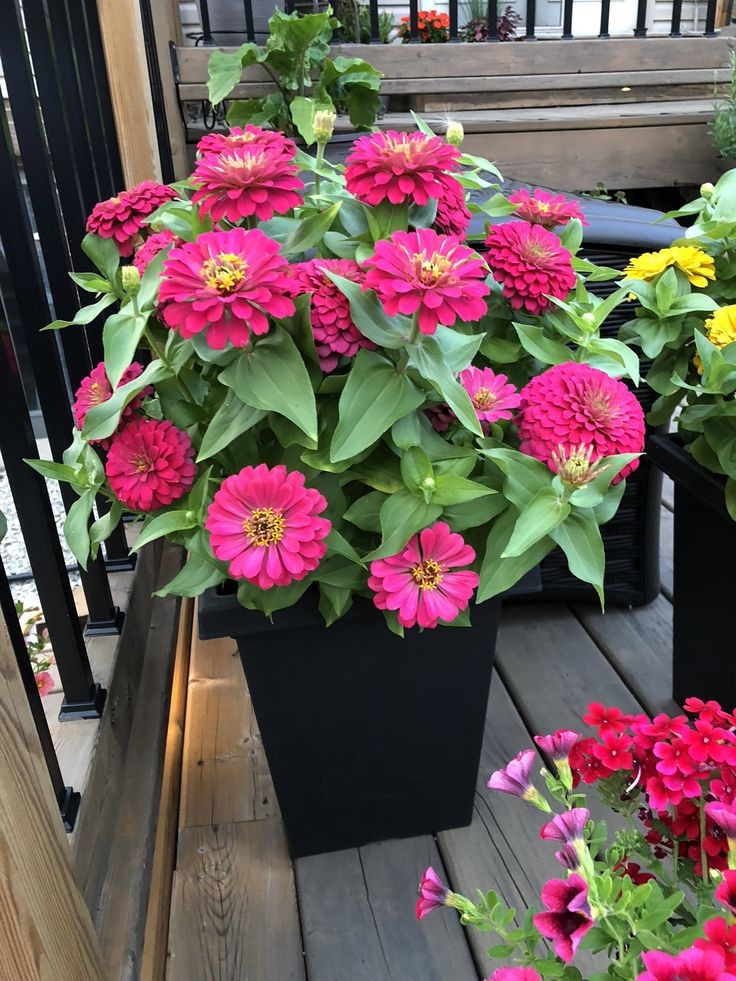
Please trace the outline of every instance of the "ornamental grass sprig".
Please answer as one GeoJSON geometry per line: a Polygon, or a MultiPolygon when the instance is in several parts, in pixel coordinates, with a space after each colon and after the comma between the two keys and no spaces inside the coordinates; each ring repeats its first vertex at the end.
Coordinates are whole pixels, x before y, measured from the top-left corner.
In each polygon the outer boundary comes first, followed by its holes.
{"type": "MultiPolygon", "coordinates": [[[[538,746],[552,761],[553,772],[541,768],[555,810],[541,827],[540,839],[561,845],[553,856],[568,874],[550,879],[541,890],[542,911],[518,915],[490,891],[473,902],[453,891],[453,903],[463,924],[496,933],[501,942],[488,953],[508,963],[489,978],[581,978],[575,966],[579,950],[591,951],[601,972],[586,977],[656,981],[736,978],[736,898],[736,773],[736,718],[714,701],[687,700],[688,715],[632,715],[592,702],[584,719],[597,733],[587,736],[568,729],[534,738],[538,746]],[[629,824],[610,841],[605,823],[592,820],[583,788],[594,783],[604,804],[629,824]],[[554,956],[544,947],[542,940],[552,941],[554,956]]],[[[532,787],[531,774],[539,758],[530,748],[490,778],[489,787],[534,803],[543,796],[532,787]]]]}

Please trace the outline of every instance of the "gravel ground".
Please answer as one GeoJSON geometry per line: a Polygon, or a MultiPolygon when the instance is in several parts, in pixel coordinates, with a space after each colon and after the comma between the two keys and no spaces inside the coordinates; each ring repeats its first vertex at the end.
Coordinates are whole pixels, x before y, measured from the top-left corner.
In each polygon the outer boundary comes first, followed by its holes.
{"type": "MultiPolygon", "coordinates": [[[[0,457],[0,509],[4,514],[8,523],[8,533],[0,545],[0,552],[7,576],[30,572],[30,564],[25,546],[4,465],[0,457]]],[[[62,529],[65,514],[57,482],[48,481],[47,486],[67,566],[75,566],[75,561],[63,538],[62,529]]],[[[39,606],[39,601],[35,582],[30,579],[26,581],[11,582],[11,590],[15,600],[22,600],[25,606],[39,606]]],[[[52,459],[47,440],[39,440],[38,444],[40,457],[52,459]]],[[[68,574],[73,588],[80,584],[78,572],[68,574]]]]}

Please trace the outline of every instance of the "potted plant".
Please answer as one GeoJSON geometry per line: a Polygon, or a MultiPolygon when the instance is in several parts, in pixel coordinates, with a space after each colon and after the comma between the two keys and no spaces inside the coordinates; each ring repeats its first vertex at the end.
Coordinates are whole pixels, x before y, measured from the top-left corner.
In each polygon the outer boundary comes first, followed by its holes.
{"type": "Polygon", "coordinates": [[[736,818],[734,768],[736,764],[736,718],[716,702],[689,697],[683,704],[689,715],[627,716],[619,709],[592,702],[583,720],[598,731],[588,738],[568,729],[534,738],[550,768],[541,770],[547,794],[535,787],[533,773],[540,761],[534,749],[525,749],[504,768],[490,776],[489,789],[519,797],[544,814],[540,835],[559,864],[551,863],[551,877],[541,891],[542,911],[508,909],[495,892],[479,893],[476,901],[449,890],[429,867],[422,878],[416,918],[421,919],[443,905],[458,910],[463,924],[497,935],[498,941],[488,955],[505,963],[487,981],[533,981],[618,978],[645,981],[727,981],[736,977],[736,818]],[[584,790],[594,784],[604,807],[615,813],[619,829],[612,840],[605,822],[592,819],[584,790]],[[597,973],[580,974],[580,951],[596,954],[597,973]]]}
{"type": "MultiPolygon", "coordinates": [[[[501,596],[558,544],[575,572],[603,597],[605,560],[598,526],[613,514],[644,443],[642,409],[617,375],[636,370],[636,358],[598,337],[597,328],[617,300],[592,297],[572,265],[579,227],[564,227],[568,249],[554,232],[523,220],[492,230],[482,256],[462,242],[471,215],[464,202],[464,187],[488,189],[487,214],[517,208],[492,186],[493,166],[427,131],[362,136],[343,170],[303,153],[284,135],[250,126],[200,141],[200,158],[191,180],[168,187],[147,182],[95,207],[84,247],[99,272],[74,274],[76,283],[99,298],[76,316],[81,324],[105,311],[104,360],[76,392],[74,441],[60,463],[33,463],[42,474],[70,482],[81,496],[66,518],[66,536],[80,564],[94,554],[124,509],[143,519],[136,548],[163,536],[187,549],[187,564],[160,592],[200,597],[200,634],[236,637],[293,853],[298,855],[467,823],[470,819],[501,596]],[[526,347],[541,357],[522,392],[498,368],[493,310],[505,302],[540,319],[519,328],[526,347]],[[98,494],[110,498],[112,511],[89,524],[98,494]],[[427,712],[441,704],[443,726],[427,725],[427,712]],[[551,329],[542,325],[557,300],[560,305],[551,329]]],[[[323,147],[331,119],[319,118],[316,130],[323,147]]]]}
{"type": "Polygon", "coordinates": [[[653,436],[650,440],[651,460],[675,481],[675,503],[673,646],[674,696],[678,699],[693,691],[703,696],[736,697],[736,686],[723,671],[723,662],[733,654],[728,644],[727,595],[723,578],[736,545],[736,468],[731,451],[736,442],[731,405],[736,386],[736,307],[733,303],[735,286],[733,250],[736,243],[736,223],[733,219],[736,196],[736,171],[729,171],[715,186],[703,185],[700,198],[678,213],[697,215],[685,238],[661,252],[646,254],[631,262],[632,290],[639,302],[635,318],[623,327],[623,337],[641,346],[643,353],[653,361],[645,380],[659,395],[650,417],[656,422],[668,423],[675,409],[677,434],[653,436]],[[707,547],[707,562],[693,560],[693,541],[707,547]]]}
{"type": "MultiPolygon", "coordinates": [[[[307,147],[317,142],[312,124],[317,111],[346,112],[355,131],[372,127],[382,106],[379,93],[381,73],[361,58],[330,57],[330,43],[340,23],[329,8],[326,12],[309,14],[275,12],[269,20],[269,35],[263,47],[250,42],[233,51],[219,50],[213,52],[208,64],[208,95],[213,106],[225,102],[239,83],[243,70],[258,64],[274,82],[275,90],[264,96],[230,102],[226,117],[229,127],[241,127],[247,124],[272,127],[293,138],[300,138],[307,147]]],[[[339,133],[328,148],[328,157],[337,162],[343,159],[357,133],[339,133]]]]}

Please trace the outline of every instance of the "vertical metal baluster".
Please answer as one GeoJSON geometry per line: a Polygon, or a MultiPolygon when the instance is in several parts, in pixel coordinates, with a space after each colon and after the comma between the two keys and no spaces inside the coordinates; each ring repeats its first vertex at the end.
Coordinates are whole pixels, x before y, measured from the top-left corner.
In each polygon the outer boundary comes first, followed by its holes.
{"type": "Polygon", "coordinates": [[[243,0],[244,4],[244,9],[246,32],[247,39],[250,43],[255,41],[255,33],[252,0],[243,0]]]}
{"type": "MultiPolygon", "coordinates": [[[[12,241],[6,260],[13,280],[24,333],[24,340],[36,379],[38,394],[53,455],[58,461],[69,443],[73,422],[67,389],[55,336],[39,329],[52,319],[17,167],[12,154],[8,123],[3,109],[0,120],[2,144],[0,151],[0,171],[6,192],[0,217],[0,235],[12,241]]],[[[47,274],[59,315],[71,317],[78,306],[76,290],[68,276],[69,254],[59,213],[50,162],[44,151],[42,127],[33,89],[33,75],[26,55],[21,21],[7,17],[0,41],[0,51],[20,149],[25,166],[30,196],[35,203],[40,240],[47,263],[47,274]]],[[[107,575],[102,560],[89,562],[87,571],[81,572],[89,613],[90,633],[119,634],[123,616],[113,602],[107,575]]],[[[62,484],[60,489],[67,512],[77,496],[68,485],[62,484]]],[[[77,348],[74,356],[82,357],[84,353],[77,348]]]]}
{"type": "MultiPolygon", "coordinates": [[[[142,27],[144,38],[157,140],[157,147],[163,183],[172,183],[175,179],[174,167],[166,111],[163,86],[157,52],[155,31],[150,0],[139,0],[142,27]]],[[[246,0],[246,18],[251,0],[246,0]]],[[[249,34],[249,41],[253,38],[249,34]]]]}
{"type": "Polygon", "coordinates": [[[15,656],[56,799],[58,803],[65,830],[69,833],[73,830],[80,802],[80,795],[69,786],[65,786],[28,652],[15,609],[14,603],[4,567],[0,559],[0,608],[15,656]]]}
{"type": "Polygon", "coordinates": [[[418,0],[409,0],[410,18],[410,44],[419,43],[418,12],[418,0]]]}
{"type": "Polygon", "coordinates": [[[573,9],[574,0],[564,0],[563,17],[563,26],[562,39],[573,39],[572,29],[573,9]]]}
{"type": "Polygon", "coordinates": [[[680,28],[681,26],[682,0],[673,0],[673,1],[670,37],[681,37],[681,32],[680,28]]]}
{"type": "Polygon", "coordinates": [[[203,41],[206,46],[214,46],[214,40],[212,36],[211,30],[208,0],[199,0],[199,4],[202,26],[203,41]]]}
{"type": "Polygon", "coordinates": [[[372,44],[380,43],[379,11],[378,0],[369,0],[370,34],[371,35],[370,42],[372,44]]]}
{"type": "Polygon", "coordinates": [[[634,34],[635,37],[646,37],[647,33],[647,29],[646,25],[647,19],[647,0],[638,0],[637,13],[637,19],[634,34]]]}
{"type": "Polygon", "coordinates": [[[488,28],[487,37],[487,41],[492,42],[498,42],[498,0],[488,0],[488,9],[487,22],[488,28]]]}
{"type": "Polygon", "coordinates": [[[704,36],[709,37],[716,36],[715,24],[717,8],[717,0],[708,0],[706,14],[706,18],[704,36]]]}
{"type": "Polygon", "coordinates": [[[602,0],[601,9],[601,14],[599,38],[604,39],[610,38],[609,28],[610,8],[610,0],[602,0]]]}
{"type": "Polygon", "coordinates": [[[524,38],[525,41],[533,41],[537,40],[535,33],[536,7],[536,0],[527,0],[526,19],[526,30],[524,38]]]}
{"type": "Polygon", "coordinates": [[[96,0],[84,0],[85,18],[95,77],[96,91],[102,121],[105,132],[110,170],[109,181],[110,197],[125,185],[117,137],[116,127],[110,94],[102,39],[99,22],[96,0]]]}
{"type": "Polygon", "coordinates": [[[449,42],[458,42],[458,0],[449,0],[449,42]]]}

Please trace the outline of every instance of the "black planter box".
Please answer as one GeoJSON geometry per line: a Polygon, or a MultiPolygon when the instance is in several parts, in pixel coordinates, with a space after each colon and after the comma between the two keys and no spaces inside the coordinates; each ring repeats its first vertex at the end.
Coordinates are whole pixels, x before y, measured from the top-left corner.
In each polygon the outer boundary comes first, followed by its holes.
{"type": "Polygon", "coordinates": [[[724,499],[725,479],[701,467],[683,447],[677,435],[655,435],[648,440],[648,451],[653,463],[674,480],[675,489],[673,611],[673,698],[680,704],[689,696],[718,700],[729,709],[736,705],[736,638],[733,627],[734,592],[733,579],[736,554],[736,524],[727,512],[724,499]]]}
{"type": "Polygon", "coordinates": [[[410,629],[403,640],[389,632],[382,616],[369,601],[359,598],[345,617],[327,629],[317,610],[316,594],[308,592],[294,607],[275,613],[272,625],[262,615],[239,607],[236,597],[209,590],[199,599],[199,637],[206,639],[230,635],[237,643],[293,857],[352,847],[387,838],[411,836],[467,825],[471,820],[500,610],[500,597],[472,609],[472,628],[410,629]]]}

